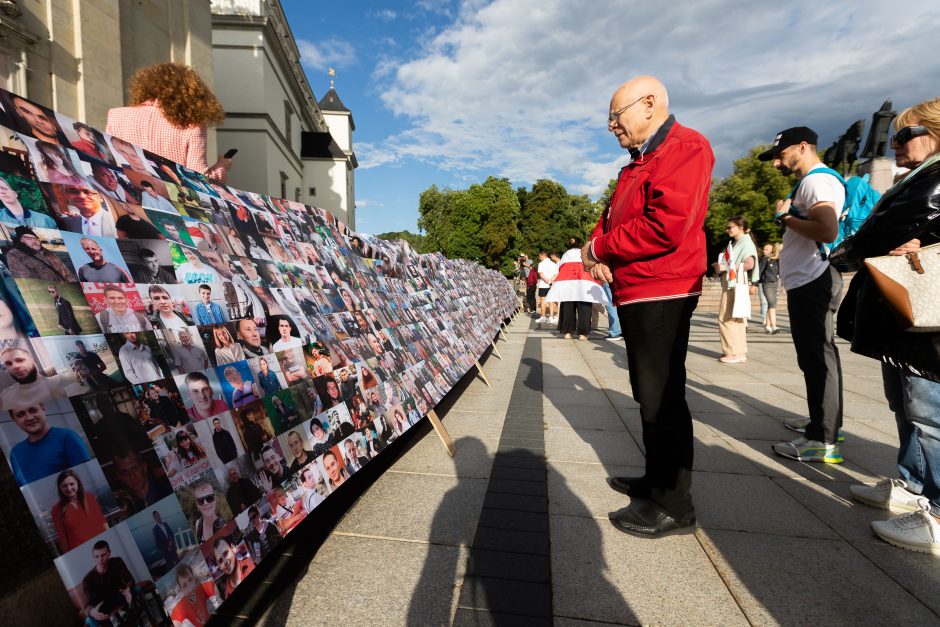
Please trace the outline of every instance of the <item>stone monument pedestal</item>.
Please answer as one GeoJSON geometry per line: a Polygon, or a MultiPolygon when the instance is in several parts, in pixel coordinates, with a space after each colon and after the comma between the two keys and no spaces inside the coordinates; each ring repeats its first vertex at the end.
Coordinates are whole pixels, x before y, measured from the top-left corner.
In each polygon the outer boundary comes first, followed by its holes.
{"type": "Polygon", "coordinates": [[[857,164],[856,171],[859,176],[866,174],[870,174],[870,186],[882,194],[893,185],[893,172],[894,160],[886,157],[877,157],[857,164]]]}

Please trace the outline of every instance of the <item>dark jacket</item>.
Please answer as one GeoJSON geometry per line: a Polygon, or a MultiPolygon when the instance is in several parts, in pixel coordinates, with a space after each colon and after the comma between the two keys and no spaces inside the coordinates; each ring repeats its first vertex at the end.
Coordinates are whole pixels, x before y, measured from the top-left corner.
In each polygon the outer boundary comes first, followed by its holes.
{"type": "Polygon", "coordinates": [[[852,281],[838,313],[838,335],[851,342],[853,352],[889,363],[912,374],[940,383],[940,333],[909,332],[902,329],[862,263],[865,258],[881,256],[913,239],[920,239],[922,247],[940,242],[940,162],[935,162],[886,192],[875,206],[871,215],[855,235],[849,238],[833,251],[831,258],[833,265],[859,269],[852,281]]]}
{"type": "Polygon", "coordinates": [[[71,303],[63,297],[60,296],[54,303],[58,314],[58,324],[64,328],[66,334],[71,335],[76,335],[81,334],[82,329],[74,313],[71,303]]]}
{"type": "Polygon", "coordinates": [[[7,265],[12,275],[18,278],[34,278],[48,281],[77,282],[75,275],[52,251],[42,249],[38,252],[21,245],[14,245],[6,254],[7,265]]]}

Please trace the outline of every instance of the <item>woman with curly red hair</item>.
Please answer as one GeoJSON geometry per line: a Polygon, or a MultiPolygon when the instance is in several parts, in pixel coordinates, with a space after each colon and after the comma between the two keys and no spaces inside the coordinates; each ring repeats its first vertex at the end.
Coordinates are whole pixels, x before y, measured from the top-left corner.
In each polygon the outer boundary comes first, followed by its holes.
{"type": "Polygon", "coordinates": [[[206,162],[207,127],[224,121],[225,113],[217,98],[193,69],[185,65],[174,63],[162,63],[141,68],[131,78],[128,90],[131,106],[111,109],[108,114],[106,132],[195,171],[204,173],[213,180],[224,183],[232,160],[223,158],[210,168],[206,162]]]}

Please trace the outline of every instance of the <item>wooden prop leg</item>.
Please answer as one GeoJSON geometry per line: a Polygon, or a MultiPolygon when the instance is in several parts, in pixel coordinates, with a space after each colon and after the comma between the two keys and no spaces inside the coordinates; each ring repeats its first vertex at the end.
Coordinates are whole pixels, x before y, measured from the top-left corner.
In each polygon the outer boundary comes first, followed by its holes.
{"type": "Polygon", "coordinates": [[[456,452],[456,448],[452,439],[434,410],[432,409],[428,411],[427,415],[434,429],[441,440],[445,448],[450,456],[453,457],[456,452]]]}
{"type": "Polygon", "coordinates": [[[477,360],[474,362],[479,373],[488,387],[491,387],[491,385],[479,361],[477,360]]]}
{"type": "Polygon", "coordinates": [[[493,349],[494,354],[501,360],[502,359],[497,347],[496,346],[495,342],[491,342],[491,345],[493,349]]]}
{"type": "Polygon", "coordinates": [[[502,325],[500,327],[499,333],[499,337],[504,341],[508,343],[509,342],[504,332],[502,325]]]}

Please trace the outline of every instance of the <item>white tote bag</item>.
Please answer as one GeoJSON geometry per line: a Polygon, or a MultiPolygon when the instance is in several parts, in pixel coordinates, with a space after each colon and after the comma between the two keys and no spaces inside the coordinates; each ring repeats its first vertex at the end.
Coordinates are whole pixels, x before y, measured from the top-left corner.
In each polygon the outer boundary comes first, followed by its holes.
{"type": "Polygon", "coordinates": [[[750,316],[752,308],[747,280],[747,274],[742,263],[739,265],[737,273],[737,280],[734,285],[734,299],[732,311],[732,317],[734,318],[747,320],[750,316]]]}

